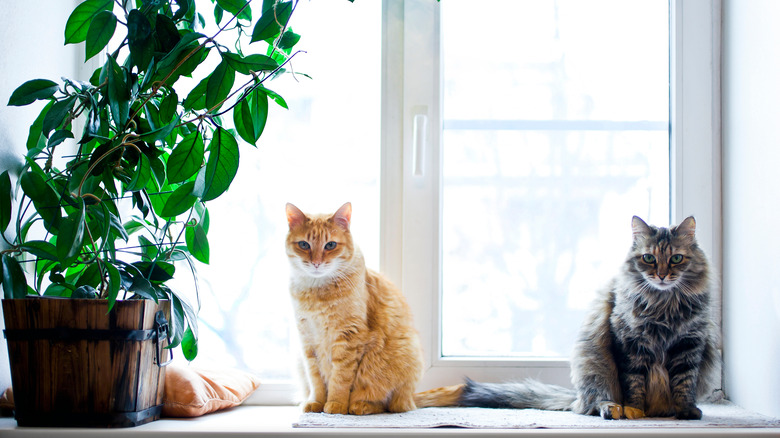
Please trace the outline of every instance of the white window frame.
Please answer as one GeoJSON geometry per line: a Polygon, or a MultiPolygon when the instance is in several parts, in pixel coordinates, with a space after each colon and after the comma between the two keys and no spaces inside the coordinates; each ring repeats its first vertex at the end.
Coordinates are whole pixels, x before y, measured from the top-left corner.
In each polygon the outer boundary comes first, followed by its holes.
{"type": "MultiPolygon", "coordinates": [[[[419,388],[424,389],[458,383],[466,376],[483,381],[513,380],[532,377],[556,384],[569,385],[569,361],[565,359],[446,358],[441,354],[440,331],[440,283],[441,233],[439,229],[441,206],[441,135],[442,129],[440,79],[440,3],[433,0],[383,0],[382,157],[381,182],[381,270],[402,288],[412,308],[425,352],[426,374],[419,388]]],[[[720,0],[687,1],[670,0],[670,31],[671,217],[675,224],[689,215],[696,215],[698,241],[711,258],[718,273],[721,264],[720,109],[720,0]]],[[[720,289],[715,300],[720,302],[720,289]]]]}

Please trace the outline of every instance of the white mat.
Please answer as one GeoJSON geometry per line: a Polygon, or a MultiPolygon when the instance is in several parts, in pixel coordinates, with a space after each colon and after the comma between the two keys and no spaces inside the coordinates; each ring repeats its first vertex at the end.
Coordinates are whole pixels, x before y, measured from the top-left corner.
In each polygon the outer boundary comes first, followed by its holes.
{"type": "Polygon", "coordinates": [[[780,420],[751,412],[729,403],[713,405],[699,405],[704,414],[702,420],[678,420],[671,418],[656,418],[633,420],[604,420],[599,417],[579,415],[569,412],[543,411],[532,409],[517,410],[507,409],[463,408],[425,408],[399,414],[379,414],[363,416],[304,413],[293,427],[306,428],[419,428],[456,427],[486,429],[507,429],[514,428],[525,429],[548,428],[552,429],[607,428],[678,428],[726,427],[747,428],[780,428],[780,420]]]}

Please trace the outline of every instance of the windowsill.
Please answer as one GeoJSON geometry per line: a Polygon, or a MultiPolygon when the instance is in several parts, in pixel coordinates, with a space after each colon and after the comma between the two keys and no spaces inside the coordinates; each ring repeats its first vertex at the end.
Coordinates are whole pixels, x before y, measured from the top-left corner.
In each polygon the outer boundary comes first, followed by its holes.
{"type": "Polygon", "coordinates": [[[780,436],[780,429],[757,428],[639,429],[606,430],[602,429],[476,429],[448,428],[418,429],[331,429],[293,428],[292,424],[297,420],[300,412],[297,406],[243,406],[237,408],[192,419],[164,419],[133,428],[113,429],[88,429],[18,428],[13,418],[0,418],[0,437],[42,438],[47,437],[72,437],[85,438],[106,436],[156,438],[196,437],[201,438],[243,436],[348,437],[407,436],[411,437],[450,436],[464,435],[481,437],[500,436],[545,437],[599,436],[618,437],[626,436],[637,437],[703,437],[724,436],[775,437],[780,436]]]}

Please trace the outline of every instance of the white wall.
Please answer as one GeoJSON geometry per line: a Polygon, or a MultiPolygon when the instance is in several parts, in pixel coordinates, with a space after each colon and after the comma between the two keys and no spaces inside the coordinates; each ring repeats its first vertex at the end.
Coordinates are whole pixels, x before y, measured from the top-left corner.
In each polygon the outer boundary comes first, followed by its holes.
{"type": "MultiPolygon", "coordinates": [[[[20,85],[29,79],[44,78],[59,81],[61,77],[77,78],[80,65],[78,59],[83,59],[83,44],[64,47],[64,28],[68,16],[78,2],[74,0],[37,0],[33,2],[17,0],[3,2],[0,18],[0,172],[9,169],[18,169],[22,162],[29,127],[44,105],[40,102],[23,107],[7,107],[11,93],[20,85]]],[[[10,385],[6,342],[0,338],[0,392],[10,385]]],[[[4,327],[0,317],[0,329],[4,327]]]]}
{"type": "Polygon", "coordinates": [[[722,115],[723,137],[724,255],[723,260],[725,387],[728,397],[744,407],[766,414],[780,417],[780,284],[778,280],[780,237],[778,222],[780,218],[780,25],[780,2],[773,0],[723,0],[722,115]]]}

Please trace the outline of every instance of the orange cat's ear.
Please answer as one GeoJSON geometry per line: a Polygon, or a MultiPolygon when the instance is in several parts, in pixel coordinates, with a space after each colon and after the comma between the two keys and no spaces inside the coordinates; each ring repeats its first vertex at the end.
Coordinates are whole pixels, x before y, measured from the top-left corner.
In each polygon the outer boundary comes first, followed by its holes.
{"type": "Polygon", "coordinates": [[[352,208],[351,207],[351,203],[347,202],[332,216],[331,220],[340,227],[346,231],[348,231],[350,225],[352,208]]]}
{"type": "Polygon", "coordinates": [[[288,223],[291,230],[296,227],[304,223],[306,217],[304,213],[291,203],[286,203],[286,211],[288,223]]]}

